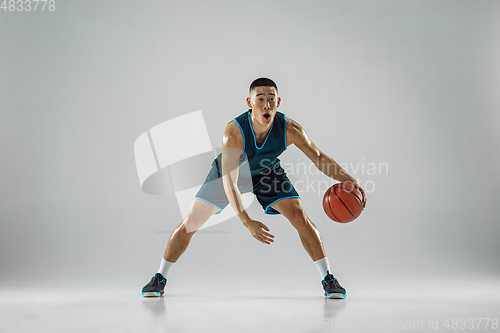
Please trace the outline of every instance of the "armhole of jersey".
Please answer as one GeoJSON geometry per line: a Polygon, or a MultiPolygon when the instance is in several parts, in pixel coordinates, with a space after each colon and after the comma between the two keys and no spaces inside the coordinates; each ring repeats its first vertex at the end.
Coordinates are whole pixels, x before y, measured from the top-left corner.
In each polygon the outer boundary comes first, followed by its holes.
{"type": "Polygon", "coordinates": [[[287,150],[287,142],[286,137],[287,129],[287,125],[286,116],[283,114],[285,124],[284,129],[284,138],[285,146],[285,150],[287,150]]]}
{"type": "Polygon", "coordinates": [[[246,146],[245,140],[245,136],[242,128],[238,121],[235,119],[234,119],[229,122],[233,121],[237,124],[240,129],[243,139],[244,143],[242,155],[245,151],[245,144],[246,146]]]}

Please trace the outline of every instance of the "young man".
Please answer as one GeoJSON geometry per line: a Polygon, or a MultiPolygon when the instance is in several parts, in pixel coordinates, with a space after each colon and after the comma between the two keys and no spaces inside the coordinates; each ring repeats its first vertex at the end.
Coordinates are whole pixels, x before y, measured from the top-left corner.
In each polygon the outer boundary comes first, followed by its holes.
{"type": "Polygon", "coordinates": [[[276,84],[271,79],[261,78],[254,81],[250,87],[250,96],[246,99],[249,110],[228,123],[223,136],[223,152],[215,159],[205,182],[194,199],[187,215],[171,235],[158,272],[142,290],[143,296],[159,296],[163,294],[168,272],[186,249],[194,233],[213,215],[221,211],[229,204],[253,237],[264,244],[272,244],[274,236],[265,224],[250,217],[243,204],[242,193],[252,191],[267,214],[282,214],[298,232],[303,246],[319,270],[326,296],[330,298],[343,298],[347,295],[345,290],[331,273],[319,232],[302,207],[299,196],[281,166],[278,157],[289,145],[294,144],[311,160],[318,169],[328,176],[340,182],[350,182],[357,186],[363,194],[363,206],[366,202],[364,191],[353,177],[349,175],[331,158],[322,152],[307,136],[303,128],[296,122],[277,111],[281,101],[276,84]]]}

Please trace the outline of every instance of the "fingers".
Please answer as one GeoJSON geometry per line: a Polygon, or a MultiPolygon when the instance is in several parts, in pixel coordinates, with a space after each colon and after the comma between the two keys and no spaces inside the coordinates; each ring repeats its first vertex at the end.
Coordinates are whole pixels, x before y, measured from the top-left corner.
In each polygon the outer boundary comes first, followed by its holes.
{"type": "Polygon", "coordinates": [[[262,235],[263,235],[269,238],[274,238],[274,235],[271,234],[264,231],[262,231],[262,235]]]}
{"type": "Polygon", "coordinates": [[[260,226],[265,229],[265,230],[270,231],[270,230],[267,226],[262,223],[260,223],[260,226]]]}
{"type": "Polygon", "coordinates": [[[270,244],[275,241],[269,238],[265,238],[261,236],[255,236],[256,239],[261,242],[265,244],[271,245],[270,244]]]}
{"type": "Polygon", "coordinates": [[[253,237],[259,241],[265,244],[271,244],[273,241],[274,235],[270,234],[264,230],[270,231],[270,229],[265,225],[261,222],[253,220],[246,225],[253,237]]]}
{"type": "MultiPolygon", "coordinates": [[[[275,241],[271,238],[274,238],[274,234],[273,236],[272,234],[262,230],[260,230],[261,234],[264,237],[268,240],[272,241],[270,242],[275,241]]],[[[261,227],[266,230],[269,231],[271,230],[266,226],[263,224],[261,224],[261,227]]]]}
{"type": "Polygon", "coordinates": [[[363,198],[363,203],[362,201],[363,206],[363,210],[365,208],[367,199],[366,200],[366,195],[364,190],[361,186],[357,185],[355,186],[361,191],[363,198]]]}
{"type": "Polygon", "coordinates": [[[270,231],[270,229],[265,226],[265,225],[261,223],[261,229],[260,229],[255,237],[256,239],[265,244],[271,244],[273,241],[274,243],[274,235],[262,230],[263,229],[270,231]]]}
{"type": "Polygon", "coordinates": [[[256,238],[260,241],[266,244],[269,244],[274,242],[274,239],[272,237],[275,237],[271,235],[271,237],[265,235],[259,235],[259,238],[256,238]]]}
{"type": "Polygon", "coordinates": [[[266,244],[270,244],[270,243],[274,242],[274,236],[266,233],[267,234],[259,234],[254,237],[261,242],[266,244]]]}

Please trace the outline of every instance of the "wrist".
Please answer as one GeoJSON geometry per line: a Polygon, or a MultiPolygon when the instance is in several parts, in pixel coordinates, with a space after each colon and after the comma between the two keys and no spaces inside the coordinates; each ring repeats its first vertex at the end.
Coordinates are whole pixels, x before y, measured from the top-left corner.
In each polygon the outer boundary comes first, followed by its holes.
{"type": "Polygon", "coordinates": [[[340,172],[339,172],[334,175],[330,176],[331,177],[336,180],[342,183],[347,183],[356,184],[358,183],[356,179],[346,172],[345,170],[341,169],[340,172]]]}
{"type": "Polygon", "coordinates": [[[246,211],[239,214],[238,215],[239,218],[242,223],[245,227],[247,227],[249,222],[251,221],[251,219],[247,213],[246,214],[246,211]]]}
{"type": "Polygon", "coordinates": [[[336,179],[342,183],[348,183],[359,186],[358,181],[354,178],[350,176],[346,175],[345,177],[342,177],[342,179],[336,179]]]}

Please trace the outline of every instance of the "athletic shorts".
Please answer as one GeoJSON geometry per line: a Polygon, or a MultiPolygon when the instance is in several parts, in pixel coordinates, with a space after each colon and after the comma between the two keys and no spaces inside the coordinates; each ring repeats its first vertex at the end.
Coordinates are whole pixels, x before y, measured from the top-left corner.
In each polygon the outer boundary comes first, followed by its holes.
{"type": "MultiPolygon", "coordinates": [[[[266,214],[281,214],[270,206],[280,200],[288,198],[300,198],[297,192],[284,171],[278,161],[276,165],[263,174],[253,175],[249,172],[245,172],[245,168],[240,166],[238,185],[241,194],[250,192],[254,193],[266,214]]],[[[195,198],[206,202],[218,208],[220,213],[229,203],[224,190],[222,178],[215,160],[204,183],[196,195],[195,198]]]]}

